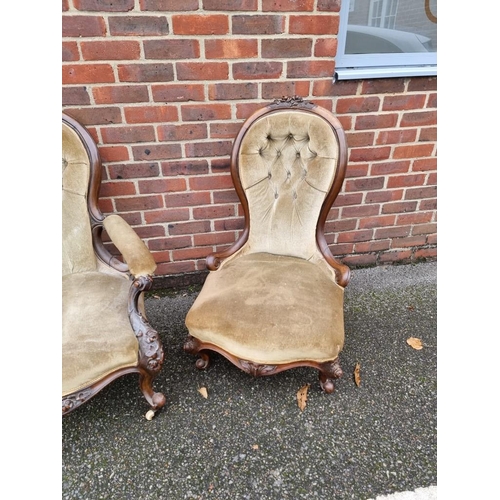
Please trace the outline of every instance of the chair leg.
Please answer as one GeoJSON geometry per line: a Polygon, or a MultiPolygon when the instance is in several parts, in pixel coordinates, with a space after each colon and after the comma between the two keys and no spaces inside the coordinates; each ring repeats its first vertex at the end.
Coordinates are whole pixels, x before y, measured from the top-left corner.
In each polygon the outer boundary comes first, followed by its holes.
{"type": "Polygon", "coordinates": [[[320,371],[319,375],[320,385],[322,389],[325,393],[330,394],[334,392],[335,388],[334,379],[340,378],[343,374],[338,358],[336,360],[329,362],[324,363],[320,365],[319,369],[320,371]]]}
{"type": "Polygon", "coordinates": [[[189,335],[184,345],[184,351],[188,353],[199,357],[194,365],[199,369],[204,370],[208,368],[211,360],[208,351],[201,349],[201,342],[193,336],[189,335]]]}
{"type": "Polygon", "coordinates": [[[154,391],[152,384],[154,377],[150,374],[146,372],[141,372],[139,376],[139,385],[142,392],[145,398],[151,406],[153,411],[157,411],[165,405],[166,401],[166,397],[161,393],[154,391]]]}

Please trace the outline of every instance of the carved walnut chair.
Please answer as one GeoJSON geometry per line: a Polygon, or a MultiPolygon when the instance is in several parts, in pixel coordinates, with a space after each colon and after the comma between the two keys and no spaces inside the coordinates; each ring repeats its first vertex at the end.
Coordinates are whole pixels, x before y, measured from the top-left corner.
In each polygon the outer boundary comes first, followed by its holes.
{"type": "Polygon", "coordinates": [[[151,408],[148,418],[166,403],[164,395],[153,390],[152,381],[161,369],[164,357],[163,349],[158,334],[147,321],[144,309],[144,291],[151,287],[156,264],[148,249],[125,220],[115,214],[105,217],[97,206],[101,179],[101,162],[95,142],[87,130],[72,117],[62,114],[62,359],[62,415],[67,414],[80,406],[117,378],[130,373],[138,373],[140,388],[151,408]],[[111,254],[102,241],[103,228],[122,256],[123,261],[111,254]]]}
{"type": "Polygon", "coordinates": [[[234,142],[231,159],[231,171],[233,182],[244,212],[245,226],[241,236],[229,250],[207,256],[207,266],[210,271],[197,298],[188,312],[185,322],[189,333],[184,348],[186,352],[199,356],[195,366],[203,370],[210,363],[210,350],[221,354],[242,370],[255,376],[271,375],[300,366],[318,369],[321,388],[327,393],[334,392],[334,380],[343,374],[338,359],[344,343],[343,297],[350,275],[349,268],[339,262],[332,256],[324,236],[324,226],[331,206],[340,191],[344,179],[347,159],[346,139],[341,124],[328,110],[297,98],[282,98],[254,113],[243,125],[234,142]]]}

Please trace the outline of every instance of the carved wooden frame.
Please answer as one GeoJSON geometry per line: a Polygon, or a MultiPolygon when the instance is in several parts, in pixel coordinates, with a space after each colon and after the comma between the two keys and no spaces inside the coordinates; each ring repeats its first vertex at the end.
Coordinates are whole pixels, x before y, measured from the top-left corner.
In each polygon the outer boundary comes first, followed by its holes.
{"type": "MultiPolygon", "coordinates": [[[[217,270],[222,262],[242,248],[248,239],[250,227],[249,205],[239,177],[239,151],[243,138],[256,120],[267,114],[293,109],[318,115],[329,123],[339,143],[339,157],[335,174],[331,187],[322,205],[316,228],[316,239],[318,247],[327,262],[334,270],[337,283],[344,288],[350,280],[350,269],[334,258],[328,246],[324,233],[324,229],[329,210],[337,197],[344,181],[347,164],[347,143],[344,131],[340,121],[324,108],[296,96],[294,97],[283,97],[256,111],[244,122],[234,141],[231,156],[231,174],[234,186],[242,206],[244,214],[244,229],[240,236],[234,244],[224,251],[212,253],[206,259],[207,268],[211,271],[217,270]]],[[[320,387],[327,393],[332,393],[334,389],[334,380],[342,376],[342,372],[338,358],[322,363],[309,360],[304,360],[278,365],[263,365],[246,360],[240,359],[214,344],[204,343],[189,334],[183,348],[187,353],[200,356],[196,363],[197,368],[205,369],[209,366],[210,358],[209,351],[216,351],[244,371],[256,377],[270,375],[301,366],[316,368],[319,372],[320,387]]]]}
{"type": "Polygon", "coordinates": [[[139,301],[144,292],[151,288],[153,280],[152,276],[142,276],[136,277],[130,276],[128,265],[112,255],[104,244],[102,238],[104,216],[98,206],[99,194],[102,176],[102,166],[100,156],[94,140],[86,128],[70,116],[62,113],[62,121],[76,132],[85,148],[90,161],[90,173],[87,197],[87,203],[91,226],[94,252],[99,260],[116,270],[129,275],[132,279],[129,292],[127,309],[131,325],[138,342],[139,352],[136,366],[119,369],[109,374],[93,384],[62,397],[62,416],[66,415],[93,397],[105,387],[118,378],[131,373],[139,373],[139,388],[154,412],[165,406],[166,398],[162,393],[155,392],[152,385],[154,379],[158,374],[163,364],[164,352],[158,333],[141,313],[139,307],[139,301]]]}

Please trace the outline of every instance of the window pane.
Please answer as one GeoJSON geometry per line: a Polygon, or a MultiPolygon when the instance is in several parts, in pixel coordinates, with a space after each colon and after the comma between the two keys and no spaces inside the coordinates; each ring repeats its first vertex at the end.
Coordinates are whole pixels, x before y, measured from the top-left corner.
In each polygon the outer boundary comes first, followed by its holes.
{"type": "Polygon", "coordinates": [[[418,52],[437,52],[437,0],[351,0],[346,37],[345,54],[413,53],[418,52]]]}

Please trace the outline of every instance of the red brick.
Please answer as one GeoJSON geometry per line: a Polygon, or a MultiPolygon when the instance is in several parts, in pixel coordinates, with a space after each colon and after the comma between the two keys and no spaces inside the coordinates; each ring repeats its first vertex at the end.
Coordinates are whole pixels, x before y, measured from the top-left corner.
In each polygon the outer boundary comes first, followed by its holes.
{"type": "Polygon", "coordinates": [[[437,194],[437,190],[436,186],[431,186],[427,187],[422,187],[410,189],[407,189],[405,195],[405,199],[417,199],[432,198],[436,198],[437,194]]]}
{"type": "Polygon", "coordinates": [[[143,15],[139,16],[112,16],[108,17],[109,28],[111,36],[154,36],[165,35],[169,33],[169,28],[167,18],[164,16],[148,16],[143,15]]]}
{"type": "Polygon", "coordinates": [[[217,219],[234,216],[235,214],[234,205],[209,205],[211,206],[203,207],[193,208],[193,219],[206,219],[210,220],[217,219]]]}
{"type": "Polygon", "coordinates": [[[375,241],[366,242],[358,243],[354,244],[354,252],[365,253],[374,252],[378,252],[390,249],[391,240],[379,240],[375,241]]]}
{"type": "Polygon", "coordinates": [[[165,230],[163,226],[138,226],[134,228],[138,236],[143,240],[158,237],[165,237],[165,230]]]}
{"type": "Polygon", "coordinates": [[[169,250],[180,248],[190,247],[192,239],[190,236],[170,236],[166,238],[159,238],[152,240],[150,240],[149,245],[150,250],[154,251],[169,250]]]}
{"type": "Polygon", "coordinates": [[[355,230],[357,225],[357,219],[351,219],[349,220],[340,220],[328,221],[325,225],[325,233],[338,233],[342,232],[355,230]]]}
{"type": "Polygon", "coordinates": [[[143,42],[145,58],[148,59],[174,59],[174,60],[200,58],[200,46],[198,40],[182,39],[162,39],[160,40],[146,40],[143,42]]]}
{"type": "Polygon", "coordinates": [[[358,132],[354,133],[346,133],[346,137],[349,148],[357,147],[370,146],[374,144],[374,140],[375,134],[374,132],[358,132]]]}
{"type": "Polygon", "coordinates": [[[422,94],[418,94],[414,95],[402,94],[404,95],[393,95],[385,96],[383,102],[382,109],[383,111],[406,110],[423,108],[426,100],[426,96],[422,94]]]}
{"type": "Polygon", "coordinates": [[[173,11],[194,11],[198,10],[199,6],[199,0],[140,0],[140,5],[141,11],[164,11],[168,12],[173,11]]]}
{"type": "Polygon", "coordinates": [[[255,62],[233,63],[232,67],[233,69],[233,76],[235,80],[246,80],[269,79],[276,79],[280,77],[282,73],[283,65],[281,62],[273,62],[263,61],[261,62],[255,62]]]}
{"type": "Polygon", "coordinates": [[[422,248],[420,249],[416,249],[414,255],[416,259],[429,259],[436,258],[437,256],[437,248],[422,248]]]}
{"type": "Polygon", "coordinates": [[[336,95],[337,86],[333,82],[331,78],[324,80],[314,80],[313,85],[312,96],[332,96],[336,95]]]}
{"type": "Polygon", "coordinates": [[[390,161],[386,162],[373,164],[370,172],[372,176],[379,175],[384,175],[400,173],[408,173],[410,166],[410,161],[390,161]]]}
{"type": "Polygon", "coordinates": [[[420,224],[413,226],[412,231],[412,235],[429,234],[436,233],[437,229],[437,224],[435,223],[430,223],[426,224],[420,224]]]}
{"type": "Polygon", "coordinates": [[[393,153],[393,159],[410,158],[415,158],[429,156],[432,154],[434,148],[434,144],[419,144],[415,145],[401,146],[396,146],[393,153]]]}
{"type": "Polygon", "coordinates": [[[398,225],[410,224],[414,225],[415,224],[422,224],[431,222],[433,217],[433,212],[424,212],[420,211],[420,212],[411,213],[407,214],[402,214],[398,216],[397,221],[398,225]]]}
{"type": "Polygon", "coordinates": [[[399,200],[402,199],[404,191],[401,189],[397,190],[392,190],[374,191],[366,193],[365,200],[366,203],[381,203],[399,200]]]}
{"type": "Polygon", "coordinates": [[[224,62],[176,62],[177,74],[177,80],[195,80],[199,81],[208,80],[228,80],[229,68],[228,63],[224,62]]]}
{"type": "Polygon", "coordinates": [[[82,84],[89,83],[93,84],[100,83],[109,83],[114,82],[114,73],[110,64],[80,64],[78,65],[63,65],[62,80],[62,84],[82,84]]]}
{"type": "Polygon", "coordinates": [[[369,163],[350,163],[347,165],[345,177],[347,178],[362,177],[364,177],[368,175],[368,173],[369,163]]]}
{"type": "Polygon", "coordinates": [[[413,160],[412,171],[418,172],[416,171],[423,171],[436,170],[437,168],[437,158],[425,158],[423,159],[417,159],[413,160]]]}
{"type": "Polygon", "coordinates": [[[214,190],[225,189],[233,187],[231,176],[227,174],[222,175],[209,175],[205,176],[193,177],[189,179],[189,188],[193,191],[199,191],[214,190]]]}
{"type": "Polygon", "coordinates": [[[350,150],[349,161],[355,162],[360,161],[375,161],[384,160],[388,159],[391,155],[391,147],[368,147],[366,148],[353,148],[350,150]]]}
{"type": "Polygon", "coordinates": [[[208,11],[212,10],[219,11],[253,11],[257,10],[258,6],[258,0],[239,0],[235,2],[234,0],[203,0],[203,8],[208,11]]]}
{"type": "Polygon", "coordinates": [[[112,200],[103,198],[101,197],[99,200],[98,205],[101,212],[105,214],[108,213],[113,213],[115,209],[113,205],[112,200]]]}
{"type": "Polygon", "coordinates": [[[433,141],[437,141],[437,127],[428,127],[426,128],[422,128],[418,139],[419,142],[433,141]]]}
{"type": "Polygon", "coordinates": [[[148,211],[144,213],[145,224],[163,223],[170,222],[177,222],[183,220],[190,220],[190,214],[188,208],[180,208],[178,209],[165,209],[154,211],[148,211]]]}
{"type": "Polygon", "coordinates": [[[186,190],[186,180],[183,178],[179,178],[159,179],[158,178],[149,180],[139,181],[139,193],[142,194],[163,193],[166,192],[178,192],[186,190]]]}
{"type": "Polygon", "coordinates": [[[103,41],[81,42],[81,49],[83,58],[88,61],[103,60],[136,60],[140,58],[140,44],[136,41],[111,41],[103,41]]]}
{"type": "Polygon", "coordinates": [[[435,93],[431,93],[430,95],[429,93],[428,100],[426,106],[428,108],[437,108],[437,94],[435,93]]]}
{"type": "Polygon", "coordinates": [[[367,229],[368,230],[349,231],[338,234],[337,243],[354,243],[362,241],[368,241],[372,239],[373,235],[373,230],[367,229]]]}
{"type": "Polygon", "coordinates": [[[231,118],[231,108],[229,104],[218,104],[187,105],[183,105],[181,109],[182,121],[193,121],[226,120],[231,118]]]}
{"type": "Polygon", "coordinates": [[[233,59],[254,58],[258,56],[258,47],[257,40],[253,39],[210,39],[205,41],[205,57],[208,59],[233,59]]]}
{"type": "Polygon", "coordinates": [[[302,15],[291,15],[289,21],[289,34],[302,34],[325,35],[335,35],[338,33],[339,21],[339,16],[309,15],[300,14],[302,15]]]}
{"type": "Polygon", "coordinates": [[[373,112],[378,111],[380,105],[380,101],[379,97],[373,96],[368,97],[344,97],[337,99],[336,106],[336,112],[344,114],[347,113],[373,112]]]}
{"type": "Polygon", "coordinates": [[[233,145],[231,141],[216,141],[214,142],[210,142],[190,143],[186,144],[186,156],[197,158],[206,158],[212,156],[229,156],[233,145]]]}
{"type": "Polygon", "coordinates": [[[62,87],[62,105],[65,106],[86,105],[90,104],[90,98],[88,93],[87,88],[82,86],[83,87],[62,87]]]}
{"type": "Polygon", "coordinates": [[[178,121],[178,112],[175,106],[163,105],[165,106],[146,106],[128,107],[124,108],[125,119],[129,123],[143,123],[166,122],[178,121]]]}
{"type": "Polygon", "coordinates": [[[338,42],[337,38],[323,38],[319,39],[315,42],[314,51],[314,57],[335,57],[337,53],[338,46],[338,42]]]}
{"type": "Polygon", "coordinates": [[[412,252],[410,249],[406,251],[397,251],[382,253],[379,258],[379,262],[382,263],[399,262],[403,262],[411,259],[412,252]]]}
{"type": "Polygon", "coordinates": [[[309,93],[309,81],[286,81],[284,82],[270,82],[262,83],[262,97],[265,99],[273,99],[280,98],[284,96],[307,96],[309,93]]]}
{"type": "Polygon", "coordinates": [[[194,140],[207,138],[207,124],[200,124],[194,123],[196,124],[170,125],[162,125],[157,127],[158,135],[158,139],[161,141],[173,141],[194,140]]]}
{"type": "Polygon", "coordinates": [[[149,102],[149,96],[147,87],[144,85],[126,85],[124,86],[107,86],[101,87],[97,86],[92,89],[93,96],[96,104],[130,103],[145,102],[149,102]]]}
{"type": "Polygon", "coordinates": [[[371,205],[365,204],[358,206],[346,207],[342,208],[342,218],[358,218],[367,217],[374,218],[372,217],[380,214],[380,205],[371,205]]]}
{"type": "Polygon", "coordinates": [[[232,100],[255,99],[258,97],[258,85],[255,83],[218,83],[209,85],[209,100],[232,100]]]}
{"type": "Polygon", "coordinates": [[[420,112],[412,112],[404,113],[402,117],[400,125],[401,127],[418,126],[435,125],[437,122],[437,111],[422,111],[420,112]]]}
{"type": "Polygon", "coordinates": [[[391,244],[391,248],[404,248],[408,247],[421,246],[426,243],[426,236],[411,236],[413,237],[401,238],[394,238],[391,244]]]}
{"type": "Polygon", "coordinates": [[[182,158],[182,152],[180,144],[151,144],[153,145],[141,146],[134,146],[132,149],[133,157],[135,161],[145,160],[150,161],[166,159],[182,158]]]}
{"type": "Polygon", "coordinates": [[[244,220],[243,216],[238,218],[233,218],[225,220],[219,220],[214,222],[214,227],[215,231],[223,231],[230,230],[228,231],[242,230],[244,227],[244,220]]]}
{"type": "Polygon", "coordinates": [[[287,78],[313,78],[331,76],[334,74],[335,62],[328,60],[307,60],[305,61],[292,61],[288,62],[287,71],[287,78]]]}
{"type": "Polygon", "coordinates": [[[132,10],[134,7],[134,0],[74,0],[73,2],[75,9],[82,11],[91,11],[114,12],[124,12],[132,10]]]}
{"type": "Polygon", "coordinates": [[[361,115],[356,117],[355,126],[356,130],[376,129],[385,128],[391,128],[396,126],[398,118],[398,114],[375,114],[373,115],[361,115]]]}
{"type": "Polygon", "coordinates": [[[101,132],[104,143],[121,143],[125,144],[129,143],[146,142],[155,141],[155,134],[153,126],[125,126],[123,127],[102,128],[101,132]]]}
{"type": "Polygon", "coordinates": [[[69,0],[62,0],[62,11],[64,12],[69,10],[69,0]]]}
{"type": "Polygon", "coordinates": [[[173,102],[196,101],[202,101],[205,99],[204,92],[204,86],[201,84],[192,84],[188,85],[184,84],[168,84],[164,85],[152,85],[152,94],[154,102],[173,102]]]}
{"type": "Polygon", "coordinates": [[[318,12],[319,11],[340,12],[341,0],[318,0],[317,5],[318,12]]]}
{"type": "Polygon", "coordinates": [[[106,27],[104,19],[100,16],[62,15],[62,37],[98,37],[106,35],[106,27]]]}
{"type": "MultiPolygon", "coordinates": [[[[157,163],[150,162],[152,163],[139,163],[113,165],[108,166],[110,177],[116,179],[134,179],[148,177],[157,177],[159,174],[159,167],[157,163]]],[[[127,158],[128,156],[128,150],[127,152],[127,158]]],[[[117,149],[116,147],[112,149],[117,149]]]]}
{"type": "MultiPolygon", "coordinates": [[[[104,146],[100,146],[99,151],[103,162],[109,163],[110,162],[126,161],[129,160],[129,154],[128,149],[124,146],[114,146],[108,147],[104,146]]],[[[115,166],[108,166],[110,173],[115,166]]]]}
{"type": "Polygon", "coordinates": [[[312,38],[306,38],[296,39],[292,38],[278,38],[274,39],[263,39],[261,42],[261,47],[262,57],[267,59],[278,58],[307,57],[311,57],[312,51],[312,38]]]}
{"type": "Polygon", "coordinates": [[[398,237],[405,237],[409,235],[411,231],[411,226],[401,226],[397,227],[379,228],[375,230],[374,239],[385,239],[390,238],[390,239],[398,237]]]}
{"type": "MultiPolygon", "coordinates": [[[[118,107],[110,106],[112,107],[104,107],[94,108],[90,107],[78,108],[67,108],[65,111],[82,124],[86,126],[92,125],[111,124],[116,124],[121,123],[122,120],[120,111],[118,107]]],[[[95,135],[93,139],[96,139],[95,135]]],[[[96,142],[100,142],[97,139],[96,142]]]]}
{"type": "MultiPolygon", "coordinates": [[[[247,118],[256,111],[257,111],[269,103],[267,100],[264,102],[254,102],[248,103],[236,104],[236,117],[243,120],[247,118]]],[[[243,123],[240,123],[240,127],[241,125],[243,123]]]]}
{"type": "Polygon", "coordinates": [[[155,273],[157,276],[162,275],[171,275],[182,274],[196,271],[196,266],[194,262],[190,261],[184,261],[182,262],[162,263],[157,266],[155,273]]]}
{"type": "Polygon", "coordinates": [[[405,78],[389,78],[387,79],[381,78],[379,79],[371,79],[363,80],[361,86],[361,94],[371,94],[394,93],[400,93],[404,92],[405,88],[405,78]]]}
{"type": "Polygon", "coordinates": [[[407,175],[401,175],[393,176],[389,177],[387,184],[387,188],[392,189],[390,188],[407,187],[420,186],[424,184],[425,180],[425,174],[409,174],[407,175]]]}
{"type": "Polygon", "coordinates": [[[417,201],[399,201],[401,202],[389,203],[383,204],[382,211],[383,214],[389,214],[409,212],[414,212],[417,208],[417,201]]]}
{"type": "Polygon", "coordinates": [[[119,198],[115,199],[115,203],[116,207],[119,212],[125,211],[144,210],[157,209],[163,207],[163,199],[161,195],[157,195],[153,196],[139,196],[124,198],[119,198]]]}
{"type": "Polygon", "coordinates": [[[183,161],[162,162],[161,165],[162,169],[162,173],[164,176],[181,175],[203,175],[209,173],[208,162],[205,160],[181,160],[183,161]]]}
{"type": "Polygon", "coordinates": [[[437,208],[437,200],[435,199],[425,199],[427,200],[422,200],[419,205],[419,209],[422,210],[436,210],[437,208]]]}
{"type": "Polygon", "coordinates": [[[275,34],[279,34],[284,33],[285,27],[285,17],[280,15],[232,15],[232,34],[254,34],[258,35],[275,34]]]}
{"type": "Polygon", "coordinates": [[[213,198],[214,204],[235,203],[239,203],[239,199],[235,190],[231,189],[232,190],[216,191],[213,194],[213,198]]]}
{"type": "Polygon", "coordinates": [[[190,14],[184,14],[180,15],[172,15],[172,21],[173,33],[177,35],[223,35],[229,33],[229,19],[227,15],[217,14],[206,15],[190,14]]]}
{"type": "Polygon", "coordinates": [[[75,42],[62,42],[62,61],[65,62],[77,61],[81,58],[78,50],[78,44],[75,42]]]}
{"type": "Polygon", "coordinates": [[[138,64],[118,65],[118,70],[119,80],[122,82],[154,82],[161,81],[159,82],[172,81],[174,78],[173,65],[171,64],[155,63],[157,64],[138,64]]]}
{"type": "Polygon", "coordinates": [[[384,215],[380,216],[360,219],[359,224],[359,229],[371,229],[379,227],[385,227],[394,225],[396,220],[396,216],[392,215],[384,215]]]}
{"type": "Polygon", "coordinates": [[[112,197],[132,195],[136,194],[135,184],[132,182],[112,182],[108,181],[101,184],[100,195],[104,197],[112,197]]]}
{"type": "Polygon", "coordinates": [[[427,243],[430,244],[437,244],[437,234],[432,234],[434,235],[428,235],[427,238],[427,243]]]}
{"type": "Polygon", "coordinates": [[[348,254],[342,260],[343,263],[353,268],[357,266],[374,266],[377,262],[377,255],[372,253],[368,254],[366,254],[353,256],[348,254]]]}
{"type": "Polygon", "coordinates": [[[396,130],[380,131],[376,140],[376,144],[380,145],[391,144],[399,144],[407,142],[413,142],[416,140],[417,130],[415,129],[408,129],[402,130],[398,129],[396,130]]]}
{"type": "Polygon", "coordinates": [[[308,11],[310,12],[314,10],[314,0],[262,0],[262,10],[275,12],[280,11],[290,12],[297,11],[308,11]]]}
{"type": "Polygon", "coordinates": [[[411,78],[408,84],[408,92],[417,91],[433,91],[437,90],[437,77],[433,76],[428,77],[417,77],[411,78]]]}
{"type": "Polygon", "coordinates": [[[346,192],[367,191],[380,189],[384,187],[385,181],[385,177],[371,177],[367,178],[364,178],[345,181],[344,188],[346,192]]]}
{"type": "Polygon", "coordinates": [[[191,259],[205,259],[208,254],[212,253],[212,247],[194,247],[196,248],[191,248],[172,251],[172,257],[174,261],[181,261],[191,259]]]}
{"type": "Polygon", "coordinates": [[[209,232],[211,233],[197,234],[193,236],[193,242],[195,246],[205,246],[226,245],[230,244],[234,242],[234,237],[232,233],[226,232],[209,232]]]}
{"type": "Polygon", "coordinates": [[[202,205],[210,203],[210,192],[207,191],[203,192],[192,192],[188,191],[185,193],[167,194],[164,196],[165,200],[165,206],[169,208],[178,207],[189,207],[202,205]]]}

